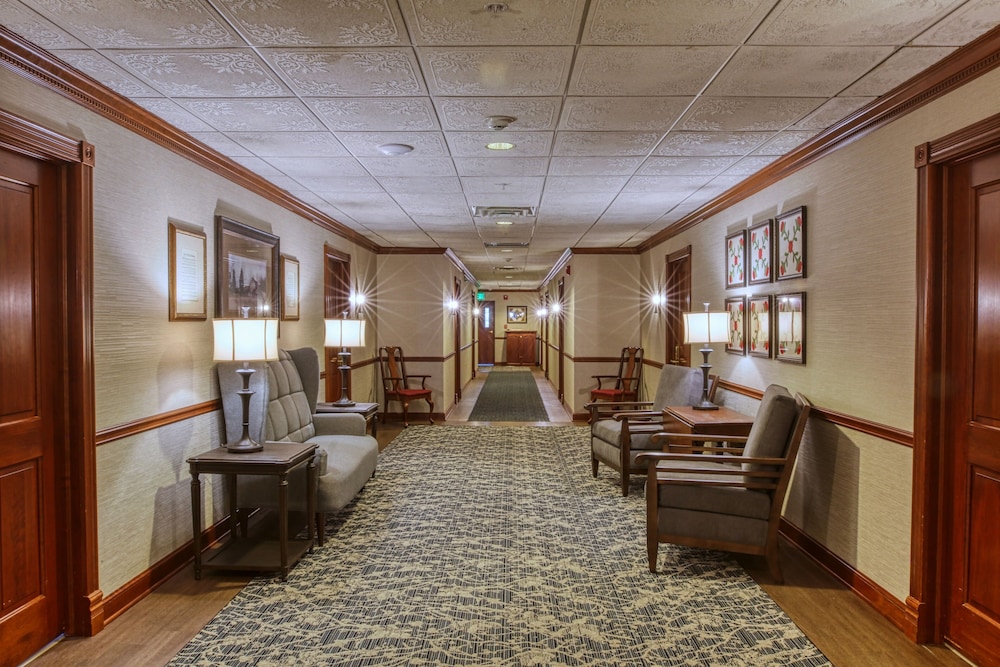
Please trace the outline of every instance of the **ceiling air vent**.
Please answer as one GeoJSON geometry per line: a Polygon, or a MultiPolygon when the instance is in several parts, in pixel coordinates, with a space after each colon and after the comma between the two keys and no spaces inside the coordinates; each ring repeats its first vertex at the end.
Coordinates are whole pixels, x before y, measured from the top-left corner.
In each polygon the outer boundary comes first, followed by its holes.
{"type": "Polygon", "coordinates": [[[473,206],[472,209],[474,217],[509,217],[514,218],[535,216],[535,207],[531,206],[473,206]]]}
{"type": "Polygon", "coordinates": [[[493,248],[525,248],[529,246],[529,242],[495,242],[486,242],[484,247],[493,248]]]}
{"type": "Polygon", "coordinates": [[[510,266],[495,266],[493,270],[512,272],[521,270],[520,267],[510,266]]]}

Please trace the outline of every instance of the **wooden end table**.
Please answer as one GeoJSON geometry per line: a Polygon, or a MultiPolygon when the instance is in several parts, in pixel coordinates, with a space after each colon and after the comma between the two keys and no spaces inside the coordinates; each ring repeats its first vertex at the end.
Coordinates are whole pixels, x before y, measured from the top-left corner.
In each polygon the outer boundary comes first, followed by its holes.
{"type": "Polygon", "coordinates": [[[262,451],[246,453],[233,453],[221,446],[187,459],[192,477],[191,486],[195,578],[200,579],[202,570],[217,569],[268,572],[279,571],[282,580],[286,579],[289,569],[307,552],[311,552],[314,539],[312,518],[315,514],[317,481],[315,455],[317,445],[287,442],[267,442],[262,451]],[[241,475],[274,475],[278,491],[278,534],[276,539],[265,539],[261,536],[238,535],[238,516],[237,477],[241,475]],[[219,551],[203,562],[201,538],[202,530],[201,502],[202,496],[199,474],[222,474],[228,477],[228,502],[230,533],[228,541],[219,551]],[[288,473],[301,465],[307,465],[306,504],[307,539],[290,540],[288,520],[288,473]]]}
{"type": "Polygon", "coordinates": [[[370,425],[372,437],[377,437],[377,426],[378,418],[377,414],[379,406],[379,403],[362,403],[358,402],[351,406],[338,406],[333,403],[327,402],[322,402],[316,404],[316,413],[353,413],[360,414],[366,419],[366,425],[370,425]]]}
{"type": "MultiPolygon", "coordinates": [[[[717,410],[698,410],[690,406],[668,406],[663,411],[663,431],[679,433],[725,435],[730,436],[747,436],[753,423],[754,418],[721,405],[717,410]]],[[[692,442],[698,441],[692,438],[692,442]]]]}

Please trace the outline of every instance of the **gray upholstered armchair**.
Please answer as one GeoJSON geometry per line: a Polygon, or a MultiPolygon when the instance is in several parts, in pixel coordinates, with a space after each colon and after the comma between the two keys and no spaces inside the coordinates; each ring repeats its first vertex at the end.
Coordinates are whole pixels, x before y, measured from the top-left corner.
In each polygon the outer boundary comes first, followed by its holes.
{"type": "MultiPolygon", "coordinates": [[[[593,402],[584,406],[590,411],[592,475],[597,478],[599,464],[602,463],[621,473],[622,496],[628,496],[631,474],[646,474],[646,463],[636,463],[635,459],[639,452],[652,449],[659,450],[661,446],[651,441],[652,435],[662,430],[663,408],[672,405],[691,405],[700,401],[704,378],[701,369],[669,365],[665,365],[662,370],[658,386],[653,400],[644,402],[593,402]]],[[[709,397],[711,401],[715,394],[717,377],[711,375],[709,397]]]]}
{"type": "Polygon", "coordinates": [[[809,401],[799,394],[794,398],[781,385],[770,385],[765,392],[748,437],[711,435],[713,444],[708,446],[690,445],[690,436],[662,432],[651,439],[658,444],[667,445],[668,451],[641,452],[637,461],[647,464],[646,498],[647,504],[647,548],[650,572],[656,572],[658,543],[662,542],[765,556],[773,579],[780,584],[782,578],[778,554],[778,531],[783,503],[811,407],[809,401]]]}
{"type": "MultiPolygon", "coordinates": [[[[255,392],[251,398],[249,430],[254,441],[274,441],[312,442],[318,444],[316,528],[320,546],[324,539],[325,514],[339,511],[349,504],[375,472],[378,453],[378,441],[366,433],[366,421],[360,414],[315,413],[319,384],[319,364],[317,352],[312,348],[281,350],[277,361],[250,363],[257,372],[251,376],[251,389],[255,392]]],[[[243,362],[224,362],[216,365],[227,432],[227,442],[239,440],[242,432],[242,402],[236,392],[243,384],[235,371],[243,362]]],[[[257,476],[240,476],[237,494],[240,507],[277,507],[277,492],[272,478],[257,476]]],[[[291,471],[289,486],[305,485],[305,469],[301,467],[291,471]]],[[[303,494],[292,492],[289,496],[292,509],[305,509],[296,505],[303,494]]]]}

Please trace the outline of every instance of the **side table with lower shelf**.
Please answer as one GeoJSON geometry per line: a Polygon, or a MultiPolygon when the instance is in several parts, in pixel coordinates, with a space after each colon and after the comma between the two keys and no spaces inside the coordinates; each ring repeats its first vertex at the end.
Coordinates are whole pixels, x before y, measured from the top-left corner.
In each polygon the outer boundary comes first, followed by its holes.
{"type": "Polygon", "coordinates": [[[753,423],[754,418],[721,405],[717,410],[699,410],[689,406],[669,406],[663,409],[663,431],[676,433],[707,434],[734,436],[747,436],[753,423]]]}
{"type": "Polygon", "coordinates": [[[371,426],[371,435],[377,438],[377,426],[378,418],[377,414],[379,406],[379,403],[365,403],[357,402],[352,405],[342,406],[335,403],[327,402],[321,402],[316,405],[316,413],[352,413],[361,414],[365,419],[367,424],[371,426]]]}
{"type": "Polygon", "coordinates": [[[279,571],[282,581],[286,578],[290,567],[313,547],[314,534],[310,517],[314,517],[316,502],[316,445],[290,442],[268,442],[260,452],[234,453],[221,446],[187,459],[192,477],[191,486],[195,578],[200,579],[202,570],[215,569],[268,572],[279,571]],[[264,539],[246,534],[239,535],[239,510],[236,479],[240,475],[274,475],[278,491],[278,534],[272,539],[264,539]],[[220,474],[228,477],[227,503],[229,514],[230,535],[226,544],[203,562],[202,543],[201,474],[220,474]],[[288,498],[288,476],[290,471],[302,465],[307,465],[306,504],[306,539],[289,539],[288,498]]]}

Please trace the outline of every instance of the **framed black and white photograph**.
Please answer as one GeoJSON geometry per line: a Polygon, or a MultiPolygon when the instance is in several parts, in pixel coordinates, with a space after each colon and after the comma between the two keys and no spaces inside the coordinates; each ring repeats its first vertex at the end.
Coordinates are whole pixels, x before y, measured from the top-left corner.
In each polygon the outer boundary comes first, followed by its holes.
{"type": "Polygon", "coordinates": [[[246,317],[253,318],[277,317],[279,303],[278,280],[279,237],[251,226],[220,216],[216,216],[216,261],[217,265],[216,288],[216,316],[230,318],[246,317]]]}

